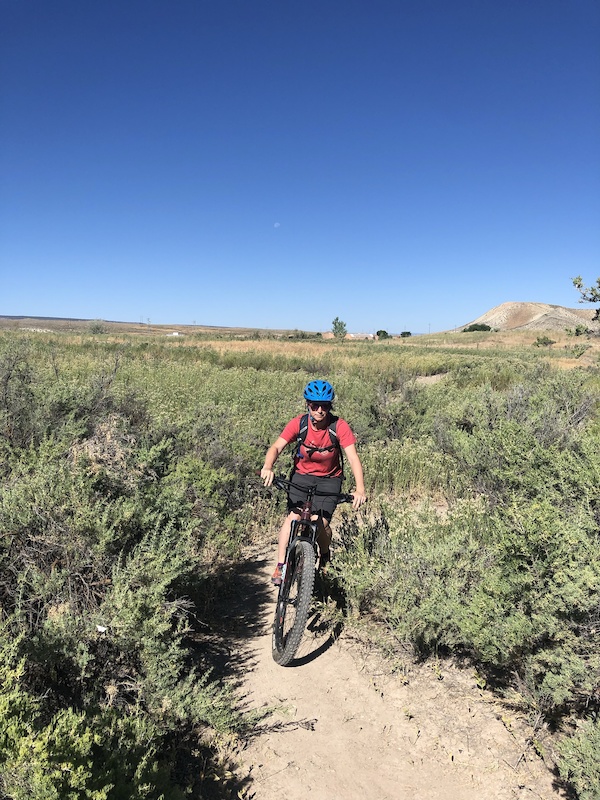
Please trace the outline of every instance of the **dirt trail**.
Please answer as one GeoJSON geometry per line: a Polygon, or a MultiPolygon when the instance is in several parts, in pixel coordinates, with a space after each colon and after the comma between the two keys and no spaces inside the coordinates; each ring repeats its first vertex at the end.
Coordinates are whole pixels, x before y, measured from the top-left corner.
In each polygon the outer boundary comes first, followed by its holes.
{"type": "MultiPolygon", "coordinates": [[[[318,632],[318,619],[312,618],[313,631],[306,634],[294,664],[284,669],[272,661],[270,633],[275,593],[268,588],[270,562],[264,555],[247,568],[246,597],[254,600],[249,604],[239,600],[249,618],[253,604],[258,612],[251,639],[240,636],[232,655],[249,707],[276,707],[238,756],[239,774],[251,778],[247,796],[260,800],[313,798],[319,800],[476,800],[495,798],[499,800],[556,800],[564,795],[553,787],[553,776],[526,744],[527,730],[487,693],[478,690],[474,673],[445,664],[435,671],[428,665],[412,669],[407,677],[390,675],[365,648],[343,632],[335,643],[327,632],[318,632]]],[[[235,606],[229,606],[232,619],[236,614],[235,606]]]]}

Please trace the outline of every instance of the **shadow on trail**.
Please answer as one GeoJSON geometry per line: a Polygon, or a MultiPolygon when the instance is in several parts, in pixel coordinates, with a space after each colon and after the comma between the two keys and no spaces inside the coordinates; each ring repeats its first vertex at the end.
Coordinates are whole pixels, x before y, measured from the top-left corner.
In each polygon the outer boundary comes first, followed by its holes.
{"type": "Polygon", "coordinates": [[[290,663],[287,668],[301,667],[317,659],[330,649],[340,637],[344,624],[342,618],[331,618],[326,609],[328,603],[332,602],[338,611],[345,615],[346,607],[346,598],[335,580],[323,574],[318,571],[315,584],[314,599],[318,605],[311,610],[301,644],[296,656],[290,663]],[[326,613],[322,613],[324,607],[326,613]]]}
{"type": "Polygon", "coordinates": [[[237,681],[248,671],[255,667],[255,659],[247,645],[250,641],[270,634],[270,621],[265,614],[273,599],[273,589],[265,577],[266,558],[260,557],[234,563],[221,571],[208,600],[198,610],[199,621],[196,631],[197,651],[210,665],[216,677],[237,681]]]}
{"type": "Polygon", "coordinates": [[[307,625],[305,637],[302,643],[302,649],[304,649],[307,643],[311,645],[311,640],[306,638],[308,633],[312,633],[315,637],[312,644],[316,643],[318,635],[329,631],[329,636],[316,647],[303,655],[293,660],[288,666],[290,668],[303,666],[318,658],[326,652],[338,639],[344,625],[339,621],[332,629],[329,623],[325,623],[319,622],[321,616],[317,613],[309,621],[307,625]]]}
{"type": "MultiPolygon", "coordinates": [[[[256,639],[271,635],[276,590],[269,581],[267,566],[271,559],[262,555],[231,564],[220,572],[209,599],[197,607],[199,623],[194,637],[198,656],[211,666],[215,676],[238,683],[246,673],[256,668],[256,659],[249,644],[256,639]]],[[[311,613],[298,655],[288,667],[300,667],[316,659],[328,650],[339,637],[343,626],[341,621],[334,622],[323,616],[318,608],[311,613]]],[[[336,585],[320,577],[315,593],[316,599],[331,599],[341,611],[344,607],[344,598],[340,597],[336,585]]]]}

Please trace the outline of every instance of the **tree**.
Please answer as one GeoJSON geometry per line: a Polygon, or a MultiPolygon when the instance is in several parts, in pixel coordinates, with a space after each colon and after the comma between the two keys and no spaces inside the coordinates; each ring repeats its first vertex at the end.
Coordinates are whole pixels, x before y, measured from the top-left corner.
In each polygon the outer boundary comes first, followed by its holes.
{"type": "Polygon", "coordinates": [[[344,339],[347,333],[347,328],[345,323],[337,317],[332,321],[332,331],[336,339],[344,339]]]}
{"type": "MultiPolygon", "coordinates": [[[[600,276],[596,280],[596,284],[589,287],[584,286],[581,276],[578,276],[572,279],[573,285],[577,288],[581,295],[579,302],[600,303],[600,276]]],[[[600,320],[600,307],[596,308],[593,320],[597,321],[600,320]]]]}
{"type": "Polygon", "coordinates": [[[390,336],[387,331],[382,329],[383,330],[378,330],[376,333],[377,338],[380,340],[390,338],[390,336]]]}

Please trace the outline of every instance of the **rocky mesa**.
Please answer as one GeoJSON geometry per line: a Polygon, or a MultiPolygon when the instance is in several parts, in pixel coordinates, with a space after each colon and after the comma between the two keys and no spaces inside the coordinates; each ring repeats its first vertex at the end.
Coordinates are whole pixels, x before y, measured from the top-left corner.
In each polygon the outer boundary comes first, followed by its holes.
{"type": "Polygon", "coordinates": [[[583,324],[596,331],[600,329],[599,323],[592,321],[595,313],[595,308],[569,308],[558,305],[533,302],[507,302],[495,307],[468,324],[485,324],[500,331],[519,330],[558,330],[563,331],[567,328],[574,328],[583,324]]]}

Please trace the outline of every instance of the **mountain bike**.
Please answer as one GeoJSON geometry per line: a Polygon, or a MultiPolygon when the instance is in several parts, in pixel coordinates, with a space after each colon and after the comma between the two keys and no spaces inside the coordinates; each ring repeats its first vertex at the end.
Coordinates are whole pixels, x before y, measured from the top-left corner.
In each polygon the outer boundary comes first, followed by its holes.
{"type": "MultiPolygon", "coordinates": [[[[292,521],[282,574],[282,578],[278,593],[273,629],[272,646],[273,659],[281,666],[287,666],[294,658],[301,641],[308,618],[315,580],[316,565],[318,556],[317,537],[318,520],[312,521],[312,503],[314,495],[333,496],[315,490],[313,486],[307,490],[307,498],[303,505],[299,520],[292,521]]],[[[292,483],[280,477],[275,477],[272,485],[280,489],[287,489],[292,483]]],[[[353,502],[353,494],[334,495],[341,502],[353,502]]]]}

